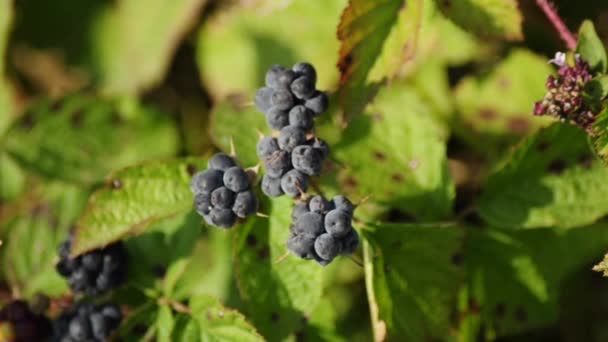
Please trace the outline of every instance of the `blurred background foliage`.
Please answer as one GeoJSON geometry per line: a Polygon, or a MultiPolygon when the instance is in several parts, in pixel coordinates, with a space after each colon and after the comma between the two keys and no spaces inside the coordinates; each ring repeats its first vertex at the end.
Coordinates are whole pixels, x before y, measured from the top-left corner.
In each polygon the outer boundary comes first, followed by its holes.
{"type": "MultiPolygon", "coordinates": [[[[574,144],[547,152],[567,157],[566,174],[539,175],[556,167],[547,159],[522,174],[492,174],[518,142],[552,121],[531,116],[532,104],[543,96],[546,76],[552,71],[546,60],[565,47],[533,0],[519,0],[515,17],[504,16],[491,27],[481,15],[463,13],[457,1],[408,1],[407,10],[396,19],[389,16],[390,1],[368,21],[398,24],[385,43],[371,39],[352,48],[361,58],[353,65],[340,50],[349,48],[337,38],[365,36],[362,27],[338,27],[347,0],[62,0],[58,1],[0,0],[0,241],[0,304],[12,297],[34,298],[38,293],[50,296],[54,312],[72,297],[53,268],[56,247],[82,214],[91,193],[106,186],[109,173],[143,161],[185,156],[205,157],[219,149],[227,150],[231,137],[244,166],[255,166],[256,129],[268,133],[263,116],[252,107],[252,99],[270,65],[309,61],[318,69],[318,87],[332,94],[332,109],[318,124],[318,135],[329,142],[336,162],[319,181],[327,194],[344,191],[355,201],[372,194],[368,204],[360,208],[360,217],[370,222],[389,222],[364,231],[368,244],[359,259],[372,257],[365,270],[349,259],[339,260],[323,270],[312,264],[293,288],[285,288],[291,263],[279,272],[259,260],[278,257],[289,223],[283,216],[266,222],[257,218],[230,233],[204,228],[192,212],[155,223],[146,233],[127,241],[133,260],[131,286],[114,294],[135,308],[120,334],[135,339],[157,335],[179,340],[180,327],[189,325],[184,315],[141,303],[158,292],[182,302],[200,294],[214,296],[227,306],[241,311],[266,339],[365,341],[387,328],[389,340],[436,338],[441,340],[560,341],[608,341],[608,283],[589,271],[608,245],[606,184],[592,183],[589,196],[576,197],[577,203],[603,202],[591,209],[556,199],[552,208],[527,216],[529,208],[552,201],[552,189],[569,185],[590,167],[596,179],[606,179],[605,171],[585,158],[584,136],[567,128],[545,134],[574,144]],[[468,229],[446,232],[441,227],[425,228],[425,223],[456,218],[468,229]],[[417,39],[402,47],[407,63],[390,47],[421,26],[417,39]],[[341,69],[365,81],[340,87],[341,69]],[[269,247],[248,249],[255,240],[269,242],[269,247]],[[532,174],[540,178],[537,185],[521,181],[532,174]],[[399,224],[420,224],[405,234],[399,224]],[[536,192],[530,207],[522,193],[536,192]],[[370,323],[370,309],[384,321],[370,323]],[[294,309],[280,314],[281,323],[273,307],[294,309]],[[470,210],[479,199],[479,216],[470,210]],[[247,275],[261,272],[261,278],[247,279],[247,275]],[[257,297],[267,285],[268,297],[257,297]],[[272,276],[281,281],[260,282],[272,276]]],[[[575,32],[583,19],[592,19],[602,40],[608,42],[608,2],[598,0],[554,1],[570,29],[575,32]]],[[[542,159],[543,152],[523,152],[510,163],[542,159]]],[[[290,211],[283,201],[274,201],[264,209],[290,211]]],[[[541,135],[524,143],[537,147],[541,135]]]]}

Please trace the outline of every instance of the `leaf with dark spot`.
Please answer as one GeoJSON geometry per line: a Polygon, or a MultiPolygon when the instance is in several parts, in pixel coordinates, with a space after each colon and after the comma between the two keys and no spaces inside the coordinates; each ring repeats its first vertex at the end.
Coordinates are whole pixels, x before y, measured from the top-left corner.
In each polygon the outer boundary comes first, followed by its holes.
{"type": "Polygon", "coordinates": [[[450,327],[451,303],[455,303],[460,283],[464,274],[463,269],[452,264],[451,256],[461,248],[465,230],[458,226],[443,227],[428,225],[406,224],[368,224],[362,232],[364,239],[364,256],[366,281],[372,294],[370,305],[377,306],[377,317],[373,318],[376,325],[384,325],[388,336],[400,341],[419,341],[441,339],[448,334],[450,327]]]}
{"type": "Polygon", "coordinates": [[[508,40],[520,40],[523,38],[522,27],[522,15],[518,8],[517,0],[470,0],[466,1],[458,0],[453,1],[439,1],[438,4],[440,9],[448,18],[461,27],[474,33],[479,36],[486,38],[500,38],[508,40]]]}
{"type": "Polygon", "coordinates": [[[238,288],[246,308],[255,314],[250,317],[262,334],[270,341],[283,340],[301,327],[301,318],[311,313],[321,300],[322,288],[321,279],[323,268],[312,260],[303,260],[290,254],[279,263],[274,262],[287,253],[286,242],[290,234],[291,215],[293,200],[284,196],[276,199],[264,199],[262,204],[270,218],[252,217],[234,231],[233,257],[238,288]]]}
{"type": "Polygon", "coordinates": [[[187,170],[187,165],[192,164],[201,169],[206,168],[206,161],[198,158],[184,158],[166,162],[156,161],[133,166],[117,172],[110,177],[112,188],[101,188],[92,195],[87,208],[78,221],[72,252],[75,255],[104,246],[130,235],[136,235],[144,231],[154,222],[182,213],[186,213],[192,209],[194,198],[190,188],[190,176],[187,170]]]}
{"type": "Polygon", "coordinates": [[[488,223],[494,226],[521,229],[555,226],[571,228],[591,223],[608,213],[608,201],[602,200],[608,197],[608,169],[600,165],[591,164],[589,168],[581,167],[576,164],[581,155],[591,155],[586,133],[574,126],[560,123],[555,123],[545,129],[539,131],[522,142],[510,155],[506,155],[502,167],[489,176],[477,205],[479,215],[488,223]]]}
{"type": "Polygon", "coordinates": [[[62,99],[62,111],[52,113],[47,101],[42,100],[31,105],[21,123],[27,123],[28,129],[23,131],[19,123],[7,132],[4,143],[5,150],[11,155],[26,169],[43,175],[49,178],[90,185],[101,181],[110,171],[122,168],[140,161],[171,156],[177,152],[179,140],[175,124],[169,116],[147,107],[137,106],[133,108],[133,114],[119,126],[114,126],[112,118],[116,115],[113,101],[77,94],[62,99]]]}

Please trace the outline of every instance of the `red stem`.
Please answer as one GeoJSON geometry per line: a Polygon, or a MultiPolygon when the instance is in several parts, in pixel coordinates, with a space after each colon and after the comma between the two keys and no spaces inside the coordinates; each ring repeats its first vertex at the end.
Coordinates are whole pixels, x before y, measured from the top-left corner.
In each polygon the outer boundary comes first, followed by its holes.
{"type": "Polygon", "coordinates": [[[576,47],[576,39],[572,32],[569,30],[557,13],[553,5],[546,0],[536,0],[537,5],[541,8],[554,27],[558,32],[561,38],[565,43],[568,49],[573,51],[576,47]]]}

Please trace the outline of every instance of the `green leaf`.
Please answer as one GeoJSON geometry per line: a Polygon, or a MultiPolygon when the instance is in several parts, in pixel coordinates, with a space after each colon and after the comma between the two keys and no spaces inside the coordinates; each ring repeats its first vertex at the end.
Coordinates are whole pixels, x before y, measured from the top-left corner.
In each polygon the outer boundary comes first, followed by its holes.
{"type": "Polygon", "coordinates": [[[605,165],[608,165],[608,106],[606,106],[597,116],[593,125],[593,130],[594,134],[590,138],[591,144],[596,155],[603,160],[605,165]]]}
{"type": "Polygon", "coordinates": [[[3,175],[0,178],[0,200],[12,200],[17,198],[25,189],[26,176],[23,171],[12,158],[5,153],[0,152],[0,175],[3,175]]]}
{"type": "Polygon", "coordinates": [[[532,115],[533,103],[543,98],[546,92],[545,85],[546,79],[553,71],[544,58],[536,55],[527,50],[516,49],[487,74],[476,76],[469,76],[462,79],[456,88],[455,97],[458,114],[455,127],[456,134],[467,142],[474,148],[482,151],[492,156],[503,150],[505,145],[516,142],[523,135],[536,130],[544,124],[551,122],[551,118],[539,118],[532,115]],[[478,143],[483,140],[483,144],[478,143]]]}
{"type": "Polygon", "coordinates": [[[200,341],[232,341],[236,342],[259,341],[264,341],[264,338],[258,334],[253,326],[247,321],[243,315],[234,310],[226,308],[214,298],[206,296],[198,296],[190,299],[190,306],[194,319],[200,324],[200,341]]]}
{"type": "Polygon", "coordinates": [[[106,245],[123,238],[128,235],[135,235],[144,231],[154,222],[180,214],[189,212],[193,204],[193,197],[190,187],[190,179],[193,173],[206,167],[206,161],[199,158],[183,158],[165,162],[159,161],[143,163],[114,173],[108,179],[107,184],[92,195],[86,210],[78,221],[72,252],[75,255],[106,245]]]}
{"type": "Polygon", "coordinates": [[[158,307],[158,312],[156,320],[156,324],[157,332],[156,337],[159,342],[168,342],[172,341],[171,336],[175,323],[171,307],[167,305],[163,304],[158,307]]]}
{"type": "Polygon", "coordinates": [[[242,107],[228,100],[216,105],[211,115],[209,134],[216,145],[226,152],[230,152],[230,141],[232,140],[234,144],[237,156],[243,167],[248,167],[253,166],[259,163],[259,159],[256,150],[256,146],[259,139],[259,132],[264,132],[268,130],[264,115],[251,106],[247,107],[242,107]]]}
{"type": "Polygon", "coordinates": [[[460,279],[464,276],[462,271],[454,261],[461,252],[463,237],[463,229],[455,226],[440,227],[440,225],[376,224],[367,226],[362,232],[366,240],[364,251],[368,299],[372,299],[372,316],[376,316],[376,326],[386,326],[375,330],[377,340],[388,340],[399,339],[411,341],[424,341],[435,338],[441,338],[447,335],[450,324],[450,305],[455,302],[460,279]]]}
{"type": "Polygon", "coordinates": [[[602,107],[602,102],[608,95],[608,75],[600,75],[587,82],[584,86],[583,94],[583,98],[586,104],[590,106],[593,112],[597,112],[601,111],[602,107]]]}
{"type": "Polygon", "coordinates": [[[156,330],[156,325],[158,314],[158,308],[160,307],[150,300],[148,303],[138,307],[128,315],[124,319],[119,326],[117,335],[127,341],[137,341],[144,340],[143,337],[147,336],[151,339],[156,330]],[[141,330],[142,326],[146,330],[142,332],[141,330]]]}
{"type": "Polygon", "coordinates": [[[126,166],[142,160],[171,156],[176,153],[178,146],[178,135],[175,127],[166,115],[148,108],[138,107],[133,113],[119,112],[112,103],[81,95],[74,95],[52,104],[48,101],[42,101],[31,107],[26,115],[10,129],[6,137],[6,150],[26,167],[49,177],[88,184],[99,181],[112,170],[126,166]]]}
{"type": "Polygon", "coordinates": [[[180,277],[177,281],[170,297],[175,300],[182,300],[194,296],[204,294],[210,295],[221,300],[227,300],[230,293],[230,287],[233,282],[233,262],[231,252],[231,235],[224,232],[224,231],[213,228],[207,230],[208,235],[206,239],[199,239],[192,252],[187,265],[180,277]]]}
{"type": "Polygon", "coordinates": [[[305,260],[290,256],[280,263],[274,262],[287,252],[286,244],[289,234],[289,228],[291,221],[292,199],[282,197],[265,203],[261,210],[268,214],[270,218],[251,218],[235,232],[233,254],[236,264],[236,276],[241,296],[247,304],[248,312],[255,325],[268,340],[280,340],[294,332],[301,324],[302,318],[313,310],[320,301],[322,288],[321,283],[322,267],[313,261],[305,260]]]}
{"type": "Polygon", "coordinates": [[[593,72],[606,72],[608,63],[608,58],[603,44],[596,32],[592,21],[588,20],[584,20],[579,30],[576,51],[584,60],[588,62],[593,72]]]}
{"type": "Polygon", "coordinates": [[[478,204],[479,213],[484,220],[495,226],[518,229],[555,226],[569,228],[591,223],[608,213],[608,201],[603,200],[608,196],[608,185],[605,181],[608,176],[608,169],[595,162],[588,145],[585,132],[568,124],[555,123],[523,141],[499,170],[489,176],[478,204]]]}
{"type": "Polygon", "coordinates": [[[290,66],[300,61],[308,61],[316,67],[318,77],[317,88],[325,90],[336,87],[339,75],[332,56],[336,55],[339,45],[335,32],[340,12],[344,8],[345,0],[322,2],[303,0],[294,0],[287,3],[274,3],[272,8],[261,6],[256,2],[239,6],[228,11],[219,12],[204,23],[199,32],[197,46],[197,60],[202,80],[214,99],[221,99],[231,94],[243,94],[252,100],[256,89],[263,86],[265,74],[269,67],[274,64],[290,66]]]}
{"type": "Polygon", "coordinates": [[[11,29],[13,17],[13,6],[11,0],[0,0],[0,134],[4,133],[13,117],[12,90],[5,78],[5,71],[6,49],[8,44],[9,34],[11,29]]]}
{"type": "MultiPolygon", "coordinates": [[[[577,309],[563,304],[563,293],[566,277],[578,277],[577,282],[581,281],[576,272],[589,273],[589,264],[601,256],[608,241],[608,232],[606,223],[560,232],[553,229],[543,229],[512,231],[488,229],[482,231],[471,229],[468,233],[463,257],[468,275],[460,317],[481,320],[483,327],[479,335],[493,338],[512,335],[548,326],[558,322],[558,319],[568,311],[577,309]]],[[[584,294],[577,294],[578,300],[583,300],[584,294]]],[[[471,322],[463,321],[463,325],[471,322]]]]}
{"type": "Polygon", "coordinates": [[[378,90],[379,85],[384,79],[393,77],[403,62],[412,57],[416,48],[424,2],[419,0],[408,1],[400,0],[384,0],[378,1],[350,0],[342,15],[338,29],[338,37],[341,42],[338,65],[341,74],[340,83],[340,100],[345,113],[349,118],[360,114],[378,90]]]}
{"type": "Polygon", "coordinates": [[[177,315],[176,323],[173,332],[172,340],[179,342],[197,342],[201,341],[201,335],[199,325],[190,315],[182,314],[177,315]]]}
{"type": "Polygon", "coordinates": [[[125,243],[129,254],[138,258],[129,258],[128,275],[130,283],[140,290],[157,297],[162,296],[173,299],[173,292],[177,282],[185,271],[185,266],[191,261],[190,257],[201,233],[201,218],[194,210],[183,214],[179,214],[174,217],[163,220],[150,226],[145,233],[126,240],[125,243]],[[157,251],[167,251],[162,254],[157,251]]]}
{"type": "Polygon", "coordinates": [[[468,30],[483,38],[499,38],[507,40],[523,40],[522,25],[523,19],[516,0],[481,0],[453,1],[455,0],[442,1],[436,0],[437,5],[444,14],[456,24],[467,30],[468,30]]]}
{"type": "Polygon", "coordinates": [[[368,113],[353,120],[346,129],[340,142],[331,148],[333,155],[344,166],[340,172],[339,177],[342,188],[351,198],[362,198],[369,195],[371,201],[403,210],[421,219],[434,219],[450,216],[454,193],[454,187],[447,168],[445,139],[441,137],[441,130],[430,117],[432,110],[411,86],[396,83],[380,91],[374,103],[368,109],[368,113]]]}
{"type": "MultiPolygon", "coordinates": [[[[0,238],[4,243],[0,248],[0,279],[5,280],[14,292],[25,298],[32,298],[35,294],[40,293],[53,297],[63,294],[68,290],[66,281],[55,270],[55,264],[57,260],[57,249],[60,243],[66,238],[69,229],[86,203],[87,193],[71,185],[59,183],[52,183],[39,187],[34,187],[31,192],[24,196],[23,203],[18,203],[16,217],[0,227],[0,238]]],[[[9,213],[10,207],[6,206],[6,213],[9,213]]]]}
{"type": "Polygon", "coordinates": [[[95,18],[92,34],[94,64],[104,92],[114,94],[133,94],[149,88],[161,81],[177,46],[186,33],[196,21],[198,15],[206,0],[177,0],[173,1],[153,0],[126,0],[106,7],[103,13],[95,18]]]}

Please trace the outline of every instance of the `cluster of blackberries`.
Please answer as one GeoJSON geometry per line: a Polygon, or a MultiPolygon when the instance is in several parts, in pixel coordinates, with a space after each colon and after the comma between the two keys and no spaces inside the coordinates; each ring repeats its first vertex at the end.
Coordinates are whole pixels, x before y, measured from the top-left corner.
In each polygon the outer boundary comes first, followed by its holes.
{"type": "Polygon", "coordinates": [[[62,243],[59,247],[59,255],[60,259],[56,266],[57,272],[67,279],[71,289],[75,292],[83,292],[93,295],[101,293],[118,286],[122,284],[126,275],[127,255],[126,250],[122,242],[118,242],[97,250],[92,251],[74,258],[70,258],[70,251],[73,239],[73,234],[70,234],[67,240],[62,243]]]}
{"type": "Polygon", "coordinates": [[[549,61],[558,67],[557,76],[549,75],[546,84],[547,92],[542,101],[536,102],[534,106],[534,115],[549,115],[576,125],[591,133],[593,124],[596,119],[596,114],[585,102],[583,98],[585,85],[593,78],[589,64],[580,57],[580,55],[575,55],[575,61],[574,66],[569,65],[566,60],[566,53],[558,52],[553,60],[549,61]]]}
{"type": "Polygon", "coordinates": [[[191,181],[191,190],[195,195],[194,204],[197,211],[205,220],[207,224],[229,229],[235,224],[238,218],[244,218],[257,212],[257,198],[252,190],[250,177],[246,171],[238,166],[233,157],[223,153],[216,153],[208,162],[208,169],[194,175],[191,181]]]}
{"type": "Polygon", "coordinates": [[[292,212],[292,218],[291,235],[287,242],[287,247],[290,253],[304,259],[313,259],[323,266],[329,264],[336,256],[352,254],[357,248],[359,241],[358,234],[352,226],[352,219],[355,207],[346,197],[339,195],[329,201],[318,195],[313,197],[307,202],[300,202],[295,205],[292,212]]]}
{"type": "Polygon", "coordinates": [[[26,302],[20,300],[16,300],[3,307],[0,311],[0,340],[5,341],[32,342],[44,341],[51,334],[52,328],[50,320],[43,315],[32,312],[26,302]],[[1,327],[6,323],[9,325],[8,329],[1,327]],[[8,334],[8,336],[3,336],[3,334],[8,334]]]}
{"type": "Polygon", "coordinates": [[[277,197],[286,194],[295,198],[308,190],[308,176],[319,175],[324,160],[328,157],[329,151],[328,145],[322,140],[309,133],[314,129],[314,118],[324,112],[328,105],[328,99],[326,94],[315,89],[316,77],[316,72],[312,64],[301,62],[288,69],[279,65],[271,66],[266,75],[266,87],[259,89],[255,97],[255,103],[258,109],[266,115],[267,122],[271,129],[280,131],[278,138],[270,137],[261,138],[257,146],[257,154],[264,163],[266,172],[262,180],[262,189],[265,194],[271,197],[277,197]]]}
{"type": "Polygon", "coordinates": [[[53,323],[53,342],[78,342],[82,341],[99,342],[107,341],[112,333],[119,325],[122,319],[122,315],[118,306],[111,304],[99,305],[97,306],[90,303],[80,303],[75,309],[64,313],[56,320],[53,323]]]}
{"type": "Polygon", "coordinates": [[[303,61],[294,65],[291,70],[279,65],[274,65],[267,71],[265,79],[267,86],[259,89],[255,96],[254,102],[257,108],[266,115],[266,120],[271,129],[280,130],[287,126],[298,127],[305,131],[313,129],[313,121],[315,117],[326,111],[328,104],[327,94],[316,89],[316,71],[312,65],[303,61]]]}
{"type": "Polygon", "coordinates": [[[267,196],[276,197],[286,194],[295,198],[306,192],[308,188],[309,176],[319,175],[323,163],[329,153],[329,147],[324,141],[315,137],[307,140],[304,132],[291,126],[286,126],[281,132],[280,138],[264,137],[258,142],[257,153],[264,163],[266,171],[261,184],[262,190],[267,196]]]}

